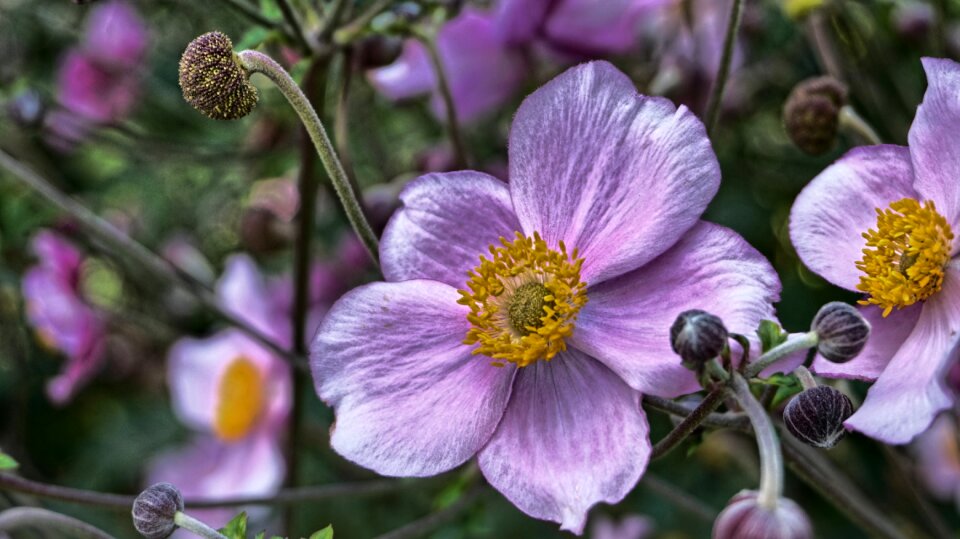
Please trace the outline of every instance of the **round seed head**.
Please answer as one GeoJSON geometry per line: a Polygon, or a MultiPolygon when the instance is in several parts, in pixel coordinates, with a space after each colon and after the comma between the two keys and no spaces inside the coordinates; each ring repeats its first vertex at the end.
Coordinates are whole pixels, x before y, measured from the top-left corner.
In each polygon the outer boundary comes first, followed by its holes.
{"type": "Polygon", "coordinates": [[[696,370],[706,362],[718,356],[723,350],[727,343],[728,333],[721,319],[716,316],[701,310],[688,310],[680,314],[670,328],[671,347],[680,356],[684,365],[692,370],[696,370]]]}
{"type": "Polygon", "coordinates": [[[866,344],[871,332],[871,326],[855,307],[842,302],[830,302],[819,310],[812,323],[812,330],[817,333],[819,339],[818,346],[818,352],[825,358],[834,362],[841,363],[851,360],[861,352],[866,344]]]}
{"type": "Polygon", "coordinates": [[[148,539],[164,539],[173,533],[177,526],[174,521],[176,513],[184,509],[184,502],[179,490],[170,483],[158,483],[146,489],[135,499],[132,510],[133,521],[135,529],[144,537],[148,539]]]}
{"type": "Polygon", "coordinates": [[[258,100],[258,94],[255,88],[250,82],[246,71],[234,51],[231,40],[225,35],[219,32],[209,32],[196,38],[188,45],[181,58],[179,66],[179,80],[184,99],[196,109],[210,118],[224,120],[237,119],[247,115],[255,106],[258,100]]]}
{"type": "Polygon", "coordinates": [[[820,155],[832,149],[837,132],[839,111],[847,103],[847,88],[833,77],[824,76],[805,80],[794,87],[784,106],[783,117],[784,126],[788,135],[798,148],[810,155],[820,155]]]}
{"type": "Polygon", "coordinates": [[[811,446],[827,449],[833,448],[842,438],[845,433],[843,422],[853,414],[853,406],[851,400],[843,393],[829,386],[819,386],[801,392],[789,401],[784,411],[783,416],[786,427],[795,437],[811,446]]]}

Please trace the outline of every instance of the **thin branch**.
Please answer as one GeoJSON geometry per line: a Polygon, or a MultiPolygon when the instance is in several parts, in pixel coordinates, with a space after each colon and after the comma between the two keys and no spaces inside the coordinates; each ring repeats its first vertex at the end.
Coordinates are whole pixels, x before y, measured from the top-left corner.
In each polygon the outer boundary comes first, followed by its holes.
{"type": "Polygon", "coordinates": [[[439,52],[436,36],[434,32],[432,35],[419,35],[418,37],[427,49],[437,79],[437,90],[440,94],[444,104],[448,133],[455,157],[455,168],[459,169],[468,167],[467,156],[452,91],[448,77],[439,52]]]}
{"type": "Polygon", "coordinates": [[[734,0],[731,9],[728,21],[722,54],[718,70],[714,79],[712,90],[708,100],[704,117],[708,134],[712,133],[718,117],[724,89],[730,72],[734,48],[742,16],[742,6],[743,0],[734,0]]]}
{"type": "Polygon", "coordinates": [[[378,15],[388,8],[395,0],[378,0],[356,18],[333,33],[333,40],[336,44],[341,45],[350,43],[360,35],[371,21],[378,15]]]}
{"type": "Polygon", "coordinates": [[[665,456],[676,447],[701,425],[705,419],[717,409],[723,401],[726,391],[723,387],[712,391],[670,432],[653,446],[650,459],[655,460],[665,456]]]}
{"type": "Polygon", "coordinates": [[[275,0],[288,26],[292,29],[293,37],[304,50],[309,51],[314,51],[310,43],[307,38],[301,21],[298,15],[291,5],[288,0],[275,0]]]}
{"type": "Polygon", "coordinates": [[[333,0],[333,7],[329,10],[320,30],[319,33],[320,40],[324,42],[328,41],[331,35],[332,35],[344,13],[345,8],[347,4],[346,0],[333,0]]]}
{"type": "Polygon", "coordinates": [[[75,200],[60,191],[35,171],[0,149],[0,168],[6,169],[11,175],[55,207],[71,216],[82,229],[115,251],[105,253],[112,256],[120,255],[132,260],[157,279],[173,285],[179,285],[192,294],[201,304],[227,323],[235,327],[279,355],[289,360],[294,366],[306,369],[306,357],[293,354],[256,328],[224,309],[215,294],[205,285],[137,242],[75,200]]]}
{"type": "MultiPolygon", "coordinates": [[[[712,428],[730,428],[738,430],[749,430],[749,420],[744,413],[728,413],[721,414],[715,413],[710,414],[703,419],[702,424],[712,428]]],[[[694,408],[690,406],[671,400],[649,395],[643,395],[643,402],[652,408],[679,417],[686,417],[692,413],[694,408]]]]}
{"type": "Polygon", "coordinates": [[[251,21],[269,29],[278,30],[285,33],[289,32],[282,25],[276,21],[272,20],[267,17],[252,5],[242,0],[219,0],[226,4],[251,21]]]}
{"type": "Polygon", "coordinates": [[[12,532],[25,528],[31,528],[60,531],[75,539],[115,539],[111,535],[90,524],[69,516],[42,508],[24,507],[16,507],[0,512],[0,532],[12,532]]]}
{"type": "Polygon", "coordinates": [[[441,526],[453,520],[472,505],[485,491],[485,487],[478,486],[465,493],[456,501],[447,507],[418,520],[414,521],[394,530],[376,537],[375,539],[403,539],[424,537],[441,526]]]}

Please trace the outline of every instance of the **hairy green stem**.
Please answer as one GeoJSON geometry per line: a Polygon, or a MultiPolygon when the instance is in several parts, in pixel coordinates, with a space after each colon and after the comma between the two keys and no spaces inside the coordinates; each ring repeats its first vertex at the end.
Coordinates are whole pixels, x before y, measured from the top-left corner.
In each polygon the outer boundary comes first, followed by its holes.
{"type": "Polygon", "coordinates": [[[47,530],[56,530],[65,534],[64,536],[76,539],[115,539],[111,535],[90,524],[66,515],[41,508],[27,507],[14,507],[0,512],[0,532],[7,532],[11,534],[24,528],[33,528],[47,530]]]}
{"type": "Polygon", "coordinates": [[[812,374],[805,366],[801,365],[794,370],[794,373],[800,382],[804,390],[809,390],[817,387],[817,383],[812,374]]]}
{"type": "Polygon", "coordinates": [[[206,539],[228,539],[227,537],[205,523],[190,516],[185,513],[179,511],[174,514],[174,523],[178,526],[206,539]]]}
{"type": "Polygon", "coordinates": [[[743,369],[743,376],[748,379],[755,377],[768,367],[787,356],[793,353],[811,348],[818,344],[819,338],[815,332],[811,331],[799,337],[785,342],[769,350],[763,354],[755,361],[747,365],[743,369]]]}
{"type": "MultiPolygon", "coordinates": [[[[701,423],[705,426],[713,428],[730,428],[743,431],[749,430],[749,420],[743,413],[731,413],[711,413],[704,417],[701,423]]],[[[693,412],[694,408],[688,405],[671,400],[649,395],[643,395],[643,402],[650,407],[659,411],[679,417],[685,417],[689,415],[693,412]]]]}
{"type": "Polygon", "coordinates": [[[763,506],[771,509],[775,508],[782,494],[783,478],[783,468],[782,457],[775,429],[766,411],[754,397],[745,378],[734,372],[730,385],[735,397],[750,419],[757,442],[761,464],[761,476],[758,503],[763,506]]]}
{"type": "Polygon", "coordinates": [[[743,0],[733,0],[725,35],[722,55],[707,104],[704,118],[708,134],[712,134],[717,121],[724,90],[731,67],[733,52],[742,16],[742,6],[743,0]]]}
{"type": "Polygon", "coordinates": [[[726,394],[726,390],[722,388],[708,393],[698,406],[694,409],[670,432],[653,446],[650,459],[654,460],[665,456],[675,448],[703,423],[706,418],[720,406],[726,394]]]}
{"type": "Polygon", "coordinates": [[[318,115],[296,83],[283,68],[267,55],[251,50],[244,50],[237,55],[248,71],[262,74],[271,79],[298,114],[310,137],[344,209],[350,223],[361,239],[373,261],[378,264],[378,240],[363,212],[358,200],[358,194],[354,192],[323,125],[318,115]]]}

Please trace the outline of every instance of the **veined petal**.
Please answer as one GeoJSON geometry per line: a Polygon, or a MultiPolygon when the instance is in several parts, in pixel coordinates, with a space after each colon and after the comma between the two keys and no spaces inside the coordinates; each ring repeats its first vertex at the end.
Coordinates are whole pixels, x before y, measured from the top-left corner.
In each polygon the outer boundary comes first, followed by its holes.
{"type": "Polygon", "coordinates": [[[891,145],[878,145],[854,148],[812,180],[797,197],[790,214],[790,236],[800,258],[810,269],[835,285],[854,291],[863,273],[856,267],[867,241],[861,235],[877,226],[877,209],[885,209],[893,202],[909,197],[918,197],[912,186],[913,174],[909,151],[906,147],[891,145]]]}
{"type": "Polygon", "coordinates": [[[456,303],[460,296],[452,287],[435,281],[415,280],[396,283],[374,283],[352,290],[334,305],[318,331],[311,349],[311,366],[318,395],[334,407],[337,420],[331,439],[332,447],[344,457],[385,476],[426,476],[446,471],[468,460],[487,442],[504,412],[515,371],[514,367],[494,367],[488,358],[471,355],[471,348],[462,343],[470,326],[466,318],[469,309],[456,303]]]}
{"type": "Polygon", "coordinates": [[[871,334],[863,351],[850,361],[843,363],[834,363],[817,354],[811,369],[819,375],[830,378],[856,379],[870,381],[876,380],[913,330],[923,308],[923,304],[915,304],[906,308],[893,310],[885,319],[882,314],[883,309],[874,305],[865,306],[858,309],[871,326],[871,334]]]}
{"type": "Polygon", "coordinates": [[[685,107],[676,108],[666,99],[641,96],[628,78],[608,62],[590,62],[568,70],[529,96],[519,109],[511,128],[509,150],[511,193],[517,214],[527,236],[537,230],[551,246],[563,240],[569,249],[577,248],[585,260],[581,278],[591,285],[636,269],[668,249],[696,222],[719,187],[720,170],[702,123],[685,107]]]}
{"type": "Polygon", "coordinates": [[[669,329],[678,315],[688,309],[702,309],[720,317],[729,331],[753,336],[760,320],[775,318],[772,304],[779,299],[780,284],[776,273],[765,258],[736,233],[724,227],[700,221],[670,250],[640,269],[588,289],[589,300],[579,314],[571,344],[603,362],[634,388],[641,392],[670,397],[696,391],[699,387],[692,372],[683,367],[679,358],[671,349],[669,329]]]}
{"type": "Polygon", "coordinates": [[[904,444],[926,429],[938,413],[951,405],[955,398],[945,386],[946,371],[951,363],[958,360],[960,333],[960,270],[950,267],[945,278],[943,288],[925,303],[914,328],[869,391],[863,405],[844,423],[847,427],[891,444],[904,444]]]}
{"type": "Polygon", "coordinates": [[[467,271],[478,265],[480,255],[489,256],[488,246],[499,245],[500,236],[512,240],[520,225],[513,211],[508,188],[503,182],[481,172],[463,171],[422,176],[406,186],[399,197],[404,204],[394,215],[385,230],[381,242],[381,262],[384,275],[388,281],[401,281],[415,279],[429,279],[443,282],[459,289],[467,283],[467,271]]]}
{"type": "Polygon", "coordinates": [[[600,363],[579,351],[569,349],[548,362],[540,361],[518,371],[512,397],[500,424],[487,446],[480,451],[479,462],[482,472],[490,483],[522,511],[534,517],[559,522],[562,529],[578,534],[582,532],[590,507],[600,502],[617,503],[632,489],[645,470],[651,451],[648,423],[639,403],[641,395],[629,387],[614,373],[600,363]]]}
{"type": "MultiPolygon", "coordinates": [[[[957,139],[955,127],[960,121],[960,64],[948,59],[923,58],[922,62],[928,81],[928,88],[918,109],[908,137],[910,152],[916,176],[914,187],[924,198],[934,200],[939,211],[955,229],[960,225],[960,186],[957,181],[960,176],[960,143],[957,139]]],[[[960,239],[954,241],[955,251],[960,239]]]]}

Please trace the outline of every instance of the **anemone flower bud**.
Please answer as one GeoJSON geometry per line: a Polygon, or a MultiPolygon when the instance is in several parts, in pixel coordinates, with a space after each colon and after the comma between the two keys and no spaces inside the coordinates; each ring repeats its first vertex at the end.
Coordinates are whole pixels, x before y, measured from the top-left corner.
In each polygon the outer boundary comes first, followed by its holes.
{"type": "Polygon", "coordinates": [[[716,316],[701,310],[690,310],[680,313],[670,329],[671,347],[682,358],[684,366],[692,370],[696,370],[708,361],[718,356],[723,350],[727,343],[728,333],[721,319],[716,316]]]}
{"type": "Polygon", "coordinates": [[[821,307],[814,319],[811,328],[818,336],[818,352],[825,358],[836,363],[844,363],[856,357],[863,349],[870,335],[871,327],[869,323],[855,307],[842,302],[830,302],[821,307]]]}
{"type": "Polygon", "coordinates": [[[811,446],[827,449],[833,448],[845,434],[844,421],[853,414],[853,406],[851,400],[843,393],[829,386],[820,386],[802,391],[788,402],[783,414],[784,422],[789,432],[798,439],[811,446]]]}
{"type": "Polygon", "coordinates": [[[179,66],[179,80],[185,100],[196,109],[210,118],[227,120],[240,118],[247,115],[255,106],[258,100],[258,94],[255,88],[249,81],[247,72],[234,51],[232,42],[227,36],[219,32],[209,32],[196,38],[188,45],[181,58],[179,66]]]}
{"type": "Polygon", "coordinates": [[[774,508],[768,508],[758,503],[758,492],[743,490],[731,499],[726,507],[718,516],[714,523],[712,539],[810,539],[814,537],[811,523],[803,510],[795,502],[781,497],[774,508]]]}
{"type": "Polygon", "coordinates": [[[357,65],[364,70],[386,66],[394,62],[401,54],[403,47],[403,41],[400,37],[383,35],[372,35],[362,39],[356,44],[357,65]]]}
{"type": "Polygon", "coordinates": [[[783,121],[787,134],[798,148],[810,155],[820,155],[830,150],[837,134],[840,110],[847,102],[847,88],[833,77],[825,76],[805,80],[795,87],[785,103],[783,114],[783,121]]]}
{"type": "Polygon", "coordinates": [[[270,209],[258,206],[252,206],[244,210],[240,223],[240,239],[244,246],[252,252],[264,254],[274,252],[283,248],[290,244],[293,234],[291,224],[282,220],[270,209]]]}
{"type": "Polygon", "coordinates": [[[144,490],[134,501],[132,512],[134,527],[142,536],[148,539],[163,539],[171,535],[177,527],[174,520],[177,512],[184,511],[184,501],[178,489],[170,483],[157,483],[144,490]]]}

